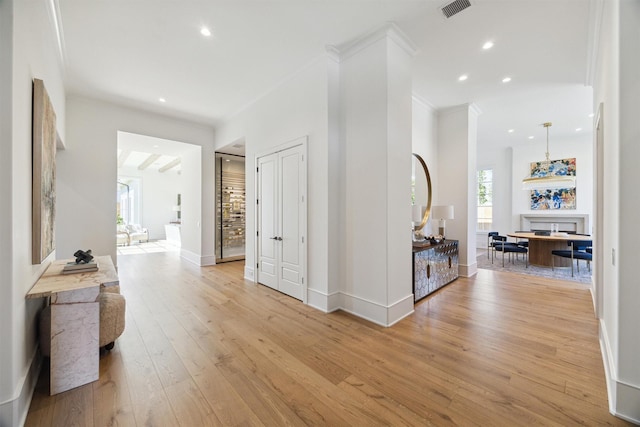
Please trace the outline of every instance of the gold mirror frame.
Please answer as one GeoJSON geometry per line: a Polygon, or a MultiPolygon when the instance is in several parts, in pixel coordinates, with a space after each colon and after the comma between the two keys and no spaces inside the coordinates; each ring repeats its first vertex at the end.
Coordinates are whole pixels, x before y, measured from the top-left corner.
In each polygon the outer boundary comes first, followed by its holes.
{"type": "Polygon", "coordinates": [[[426,178],[427,186],[427,202],[425,211],[421,223],[415,227],[416,232],[417,231],[422,229],[426,223],[429,217],[431,209],[432,199],[432,187],[430,175],[426,164],[422,157],[418,154],[412,153],[420,163],[423,169],[426,178]]]}

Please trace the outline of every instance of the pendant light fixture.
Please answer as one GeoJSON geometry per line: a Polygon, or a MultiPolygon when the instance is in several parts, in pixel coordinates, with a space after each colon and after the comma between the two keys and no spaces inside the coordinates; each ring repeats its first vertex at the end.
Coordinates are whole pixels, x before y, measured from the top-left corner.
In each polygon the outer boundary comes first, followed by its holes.
{"type": "Polygon", "coordinates": [[[553,125],[550,121],[542,124],[546,129],[547,133],[547,137],[546,160],[541,165],[540,171],[535,176],[527,177],[522,180],[523,189],[528,190],[544,188],[542,189],[570,188],[575,187],[575,175],[550,175],[551,169],[551,164],[549,152],[549,127],[553,125]]]}

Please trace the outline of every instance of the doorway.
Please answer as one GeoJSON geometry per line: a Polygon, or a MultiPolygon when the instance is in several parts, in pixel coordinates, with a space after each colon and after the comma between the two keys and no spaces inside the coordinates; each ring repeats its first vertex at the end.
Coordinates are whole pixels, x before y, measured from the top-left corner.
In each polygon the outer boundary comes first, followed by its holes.
{"type": "Polygon", "coordinates": [[[245,161],[244,156],[219,153],[215,153],[216,166],[216,262],[224,262],[241,260],[245,258],[246,235],[246,208],[245,161]]]}
{"type": "Polygon", "coordinates": [[[257,229],[257,278],[258,282],[300,300],[306,303],[306,240],[307,208],[306,191],[307,169],[305,158],[306,148],[306,138],[301,138],[268,154],[257,157],[256,203],[257,229]]]}

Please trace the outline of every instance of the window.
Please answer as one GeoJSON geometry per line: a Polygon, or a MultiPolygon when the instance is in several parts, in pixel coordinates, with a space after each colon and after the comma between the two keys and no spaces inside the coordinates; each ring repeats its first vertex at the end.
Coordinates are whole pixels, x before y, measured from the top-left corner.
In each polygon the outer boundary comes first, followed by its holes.
{"type": "Polygon", "coordinates": [[[141,202],[140,192],[141,182],[140,178],[132,178],[118,177],[117,195],[116,204],[118,223],[131,224],[140,224],[141,222],[140,208],[141,202]]]}
{"type": "Polygon", "coordinates": [[[493,205],[492,200],[493,191],[492,184],[492,169],[478,170],[477,176],[478,188],[477,195],[478,199],[477,204],[477,230],[482,231],[490,231],[492,227],[492,209],[493,205]]]}

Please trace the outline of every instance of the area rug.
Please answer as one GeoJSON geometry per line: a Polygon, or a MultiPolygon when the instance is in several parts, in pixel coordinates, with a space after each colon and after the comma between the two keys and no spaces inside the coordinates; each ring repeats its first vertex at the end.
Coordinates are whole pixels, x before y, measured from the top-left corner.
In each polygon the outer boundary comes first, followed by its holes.
{"type": "Polygon", "coordinates": [[[550,268],[539,267],[530,265],[526,269],[524,260],[521,256],[512,263],[505,256],[505,265],[503,269],[502,264],[502,256],[501,252],[492,264],[490,257],[487,257],[487,251],[482,249],[477,249],[477,263],[479,269],[483,269],[517,273],[577,282],[588,284],[592,282],[591,270],[588,269],[585,261],[580,261],[580,269],[579,273],[574,263],[574,277],[571,276],[571,267],[557,267],[553,270],[550,268]]]}

